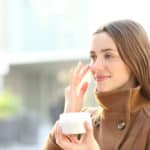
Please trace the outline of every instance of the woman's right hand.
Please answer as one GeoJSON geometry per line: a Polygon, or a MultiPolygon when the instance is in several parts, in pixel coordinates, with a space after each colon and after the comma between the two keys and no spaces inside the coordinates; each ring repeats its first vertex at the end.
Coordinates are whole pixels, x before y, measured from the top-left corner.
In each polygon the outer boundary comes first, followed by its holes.
{"type": "Polygon", "coordinates": [[[78,63],[78,64],[75,68],[70,71],[69,80],[69,84],[67,88],[65,90],[65,106],[64,111],[65,113],[70,112],[77,112],[81,111],[82,106],[83,102],[83,99],[86,91],[88,87],[88,82],[83,82],[81,85],[81,82],[83,78],[89,70],[91,68],[87,65],[85,66],[84,67],[82,63],[78,63]]]}
{"type": "Polygon", "coordinates": [[[68,136],[63,134],[59,123],[58,121],[56,125],[56,130],[55,134],[56,142],[62,149],[67,150],[100,150],[100,148],[94,136],[93,131],[93,127],[87,122],[86,121],[84,125],[85,127],[86,133],[82,135],[82,136],[79,140],[76,135],[74,135],[68,136]]]}

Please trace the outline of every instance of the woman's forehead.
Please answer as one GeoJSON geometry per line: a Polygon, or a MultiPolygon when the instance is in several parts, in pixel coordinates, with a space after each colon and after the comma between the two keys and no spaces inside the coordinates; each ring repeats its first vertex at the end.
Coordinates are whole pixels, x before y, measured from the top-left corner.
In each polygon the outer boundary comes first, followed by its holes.
{"type": "Polygon", "coordinates": [[[114,50],[112,49],[116,50],[117,48],[114,41],[113,40],[107,33],[99,33],[94,35],[93,35],[91,40],[90,47],[91,50],[97,50],[97,49],[99,50],[103,50],[108,49],[109,50],[110,49],[114,50]]]}

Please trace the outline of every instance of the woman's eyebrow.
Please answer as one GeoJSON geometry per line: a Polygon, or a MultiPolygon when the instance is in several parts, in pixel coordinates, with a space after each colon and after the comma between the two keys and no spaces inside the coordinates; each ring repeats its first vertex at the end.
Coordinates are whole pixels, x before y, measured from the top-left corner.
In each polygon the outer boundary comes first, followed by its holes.
{"type": "Polygon", "coordinates": [[[101,49],[100,52],[113,51],[114,51],[114,49],[108,48],[104,49],[101,49]]]}
{"type": "Polygon", "coordinates": [[[96,52],[93,50],[92,50],[88,53],[93,54],[96,52]]]}

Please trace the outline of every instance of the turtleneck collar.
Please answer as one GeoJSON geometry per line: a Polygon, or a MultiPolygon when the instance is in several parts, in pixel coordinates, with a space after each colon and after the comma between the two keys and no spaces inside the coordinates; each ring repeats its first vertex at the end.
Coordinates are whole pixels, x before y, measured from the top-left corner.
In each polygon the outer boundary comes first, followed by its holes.
{"type": "Polygon", "coordinates": [[[120,90],[116,90],[109,92],[101,92],[95,91],[96,98],[98,102],[102,109],[103,114],[102,112],[103,117],[107,117],[107,115],[111,115],[118,116],[118,115],[124,118],[125,117],[128,121],[130,118],[130,114],[136,112],[142,107],[143,107],[148,104],[150,104],[150,101],[146,99],[146,98],[142,96],[140,91],[141,87],[139,86],[135,87],[137,88],[124,89],[120,90]]]}

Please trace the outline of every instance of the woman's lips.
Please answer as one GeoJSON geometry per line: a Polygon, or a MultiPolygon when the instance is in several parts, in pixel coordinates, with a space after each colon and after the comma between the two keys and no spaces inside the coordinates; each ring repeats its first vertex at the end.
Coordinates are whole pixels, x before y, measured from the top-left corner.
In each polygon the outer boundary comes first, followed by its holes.
{"type": "Polygon", "coordinates": [[[97,76],[93,79],[95,79],[95,81],[100,82],[104,81],[110,78],[110,76],[104,76],[106,75],[102,76],[97,76]]]}

